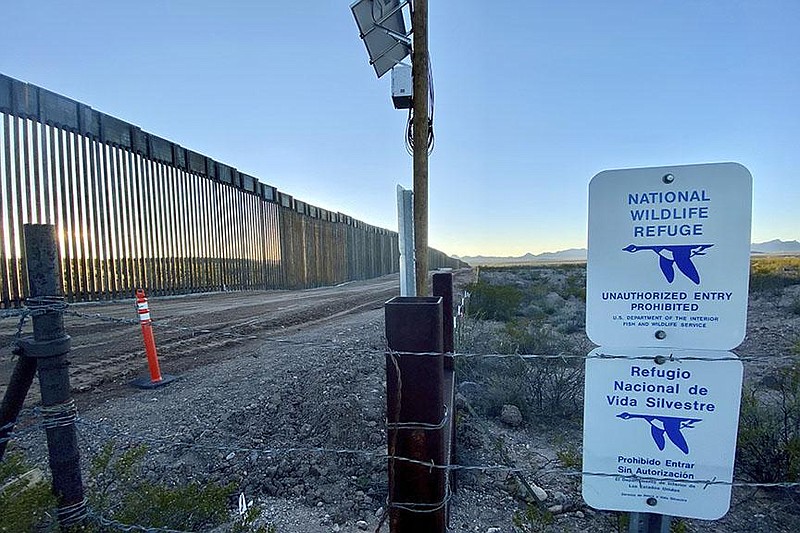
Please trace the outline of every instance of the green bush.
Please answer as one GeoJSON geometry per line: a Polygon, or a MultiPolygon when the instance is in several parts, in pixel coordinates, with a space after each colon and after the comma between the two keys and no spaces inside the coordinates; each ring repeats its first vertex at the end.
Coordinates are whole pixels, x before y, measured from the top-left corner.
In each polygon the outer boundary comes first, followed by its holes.
{"type": "Polygon", "coordinates": [[[800,258],[794,257],[766,257],[753,259],[751,263],[750,280],[750,294],[757,294],[763,293],[771,295],[779,293],[786,287],[793,285],[800,284],[800,258]]]}
{"type": "Polygon", "coordinates": [[[485,319],[503,321],[508,321],[516,314],[524,294],[517,287],[506,285],[495,285],[482,281],[478,282],[467,285],[466,290],[470,292],[470,314],[485,319]]]}
{"type": "Polygon", "coordinates": [[[472,400],[473,408],[482,415],[490,417],[500,417],[503,405],[510,404],[518,407],[526,420],[536,420],[543,422],[567,419],[576,419],[582,411],[583,367],[578,361],[554,359],[530,359],[510,358],[507,359],[460,361],[457,371],[460,381],[474,381],[480,383],[482,392],[472,400]]]}
{"type": "MultiPolygon", "coordinates": [[[[503,405],[510,404],[518,407],[526,420],[536,420],[544,422],[566,418],[576,419],[582,411],[583,381],[583,361],[571,358],[560,359],[520,358],[511,357],[502,359],[464,358],[458,360],[457,374],[459,381],[474,381],[482,385],[480,394],[471,400],[474,408],[483,416],[496,417],[500,415],[503,405]]],[[[496,339],[493,346],[480,346],[476,353],[492,353],[492,350],[504,354],[540,354],[552,355],[577,353],[572,340],[556,328],[549,325],[545,319],[532,319],[516,317],[504,324],[499,331],[490,331],[483,327],[481,339],[489,335],[496,339]]],[[[465,349],[462,342],[460,349],[465,349]]]]}
{"type": "Polygon", "coordinates": [[[567,276],[564,289],[560,296],[567,298],[572,296],[582,301],[586,302],[586,281],[584,275],[580,273],[572,273],[567,276]]]}
{"type": "Polygon", "coordinates": [[[516,530],[526,533],[534,533],[546,531],[547,527],[554,523],[554,516],[548,511],[535,504],[528,503],[524,510],[516,511],[512,517],[512,522],[516,530]]]}
{"type": "MultiPolygon", "coordinates": [[[[250,506],[244,514],[231,521],[229,501],[236,492],[234,484],[222,485],[215,483],[191,483],[187,485],[169,486],[145,480],[141,475],[141,464],[147,451],[145,446],[136,446],[118,453],[113,442],[109,442],[90,460],[89,475],[85,485],[90,508],[99,515],[124,525],[145,528],[163,528],[193,531],[215,530],[236,533],[276,533],[273,525],[255,525],[262,511],[256,506],[250,506]]],[[[0,464],[0,532],[57,531],[56,511],[57,501],[51,490],[51,480],[25,477],[34,471],[19,452],[8,450],[0,464]]],[[[75,529],[84,532],[107,531],[106,527],[98,524],[88,524],[75,529]]]]}
{"type": "Polygon", "coordinates": [[[0,517],[3,521],[0,525],[0,531],[7,532],[40,531],[56,531],[55,511],[57,504],[55,497],[52,493],[49,479],[29,481],[24,475],[32,471],[32,467],[26,462],[22,454],[8,449],[0,465],[0,517]]]}
{"type": "Polygon", "coordinates": [[[557,450],[556,455],[559,461],[564,467],[580,471],[582,467],[582,455],[575,445],[570,443],[557,450]]]}
{"type": "MultiPolygon", "coordinates": [[[[151,528],[163,528],[193,531],[204,531],[226,523],[230,519],[229,504],[230,499],[237,491],[233,484],[222,485],[212,482],[170,486],[151,482],[141,477],[141,464],[147,451],[145,445],[135,446],[121,452],[117,451],[113,442],[108,442],[91,461],[90,474],[92,485],[89,495],[91,506],[105,517],[124,524],[141,525],[151,528]]],[[[253,525],[261,510],[254,506],[243,516],[234,521],[231,527],[233,531],[262,533],[271,531],[268,526],[257,527],[253,525]]]]}
{"type": "Polygon", "coordinates": [[[770,390],[758,390],[751,387],[743,392],[738,435],[736,464],[742,474],[757,482],[779,482],[800,480],[800,364],[796,364],[779,372],[770,390]]]}
{"type": "Polygon", "coordinates": [[[548,326],[544,319],[532,319],[520,318],[507,323],[505,329],[505,338],[501,339],[500,350],[504,353],[539,354],[562,354],[571,353],[573,347],[570,339],[562,334],[556,329],[548,326]]]}

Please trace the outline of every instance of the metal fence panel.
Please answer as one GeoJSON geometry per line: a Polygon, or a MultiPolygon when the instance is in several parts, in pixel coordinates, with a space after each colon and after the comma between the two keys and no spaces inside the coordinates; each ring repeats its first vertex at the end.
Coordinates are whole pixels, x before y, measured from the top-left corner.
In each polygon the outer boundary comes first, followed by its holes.
{"type": "MultiPolygon", "coordinates": [[[[0,284],[0,307],[19,307],[29,292],[23,264],[22,224],[30,223],[56,224],[58,231],[64,291],[69,302],[130,297],[138,287],[156,295],[225,290],[308,288],[385,275],[398,270],[399,255],[397,234],[303,202],[232,168],[58,94],[0,75],[0,284]]],[[[431,268],[464,266],[461,262],[431,249],[431,268]]]]}

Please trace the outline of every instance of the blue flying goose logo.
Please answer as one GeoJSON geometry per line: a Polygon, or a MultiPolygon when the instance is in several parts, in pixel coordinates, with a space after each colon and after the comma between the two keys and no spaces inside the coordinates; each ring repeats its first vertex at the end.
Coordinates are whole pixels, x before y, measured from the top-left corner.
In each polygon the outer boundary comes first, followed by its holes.
{"type": "Polygon", "coordinates": [[[703,420],[701,419],[687,418],[665,416],[633,414],[627,412],[623,412],[615,416],[622,419],[627,420],[636,418],[646,420],[650,426],[652,437],[659,450],[664,450],[666,443],[665,435],[677,447],[687,455],[689,452],[689,446],[682,432],[683,429],[693,429],[695,424],[703,420]]]}
{"type": "Polygon", "coordinates": [[[699,285],[700,281],[700,276],[698,270],[691,260],[694,256],[705,255],[705,250],[712,247],[714,244],[667,245],[640,246],[631,244],[622,250],[633,253],[643,250],[649,250],[654,252],[659,258],[659,266],[666,280],[671,284],[675,278],[675,266],[690,280],[699,285]]]}

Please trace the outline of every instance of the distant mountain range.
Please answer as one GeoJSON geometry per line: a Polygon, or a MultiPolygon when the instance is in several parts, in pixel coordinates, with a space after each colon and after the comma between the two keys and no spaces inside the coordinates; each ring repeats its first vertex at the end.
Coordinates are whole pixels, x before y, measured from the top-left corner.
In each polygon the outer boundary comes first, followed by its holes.
{"type": "Polygon", "coordinates": [[[753,243],[751,246],[751,252],[758,254],[795,254],[800,253],[800,244],[797,240],[787,241],[783,241],[778,239],[774,239],[769,241],[761,243],[753,243]]]}
{"type": "MultiPolygon", "coordinates": [[[[453,256],[473,266],[484,265],[509,265],[542,262],[562,262],[585,261],[587,256],[587,250],[583,248],[573,248],[555,252],[546,252],[539,254],[528,253],[522,256],[514,257],[480,256],[453,256]]],[[[785,241],[776,239],[765,242],[751,244],[751,253],[756,254],[800,254],[800,244],[797,240],[785,241]]]]}

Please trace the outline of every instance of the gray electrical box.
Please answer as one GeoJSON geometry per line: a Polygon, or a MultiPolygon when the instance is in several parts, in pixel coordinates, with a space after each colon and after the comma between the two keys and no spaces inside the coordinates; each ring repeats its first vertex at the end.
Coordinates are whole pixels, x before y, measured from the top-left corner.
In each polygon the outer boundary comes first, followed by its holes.
{"type": "Polygon", "coordinates": [[[412,70],[410,66],[402,64],[398,64],[391,69],[391,86],[393,106],[397,109],[408,109],[412,107],[413,86],[412,85],[412,70]]]}

